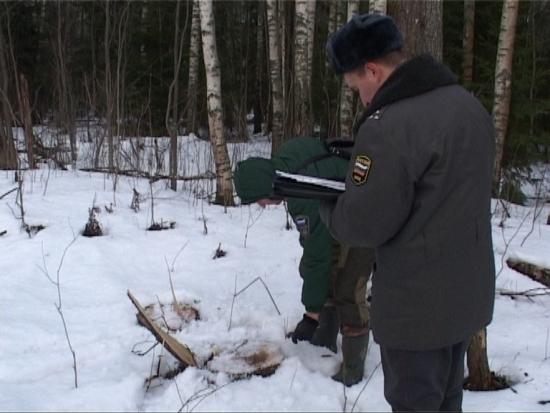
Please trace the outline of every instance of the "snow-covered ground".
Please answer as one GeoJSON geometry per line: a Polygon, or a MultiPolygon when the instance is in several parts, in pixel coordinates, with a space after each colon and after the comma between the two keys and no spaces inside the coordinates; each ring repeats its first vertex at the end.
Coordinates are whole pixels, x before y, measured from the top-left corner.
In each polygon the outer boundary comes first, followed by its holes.
{"type": "MultiPolygon", "coordinates": [[[[300,280],[296,270],[301,253],[296,230],[285,230],[286,217],[283,205],[262,210],[257,206],[230,208],[210,205],[198,196],[207,185],[190,184],[184,189],[173,193],[160,181],[153,184],[155,221],[176,221],[175,229],[154,232],[145,230],[151,223],[151,202],[145,198],[138,213],[129,208],[134,187],[146,198],[151,190],[146,180],[120,176],[114,193],[112,179],[100,174],[42,169],[25,173],[24,196],[26,224],[47,226],[32,238],[20,229],[14,191],[0,200],[0,232],[7,231],[0,239],[0,411],[352,411],[390,411],[383,397],[383,379],[378,348],[372,339],[366,363],[365,380],[348,389],[330,379],[342,357],[305,343],[294,345],[284,336],[301,317],[300,280]],[[161,346],[142,356],[135,354],[154,345],[153,335],[136,323],[136,311],[126,294],[129,289],[143,305],[158,302],[169,303],[172,297],[169,272],[178,301],[195,305],[202,317],[173,335],[191,348],[202,361],[216,347],[237,347],[246,341],[267,341],[280,346],[285,359],[274,375],[232,381],[228,375],[190,367],[172,379],[154,380],[149,387],[145,381],[156,369],[161,346]],[[102,212],[97,216],[107,235],[94,238],[80,237],[94,199],[102,212]],[[58,310],[58,279],[62,311],[76,359],[78,389],[75,385],[73,360],[58,310]],[[253,284],[233,300],[233,294],[258,277],[264,281],[280,312],[280,316],[260,281],[253,284]],[[228,254],[213,260],[218,245],[228,254]],[[112,214],[103,207],[113,204],[112,214]]],[[[550,411],[550,296],[512,298],[497,294],[494,320],[488,329],[488,350],[491,369],[509,379],[513,388],[496,392],[465,392],[463,408],[467,411],[550,411]]],[[[550,265],[550,226],[545,225],[550,209],[548,204],[540,214],[534,214],[535,208],[508,206],[512,215],[500,227],[501,213],[495,213],[493,232],[498,291],[522,291],[542,286],[505,266],[502,254],[528,258],[539,264],[550,265]]],[[[0,196],[15,187],[13,171],[0,173],[0,196]]]]}

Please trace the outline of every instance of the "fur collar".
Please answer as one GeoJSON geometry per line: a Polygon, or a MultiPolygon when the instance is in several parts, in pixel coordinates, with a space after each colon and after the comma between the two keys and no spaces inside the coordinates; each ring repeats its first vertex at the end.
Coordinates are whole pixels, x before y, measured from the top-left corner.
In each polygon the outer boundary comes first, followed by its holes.
{"type": "Polygon", "coordinates": [[[456,75],[450,71],[447,67],[440,63],[431,56],[426,54],[415,57],[407,61],[398,67],[390,76],[378,91],[374,97],[370,105],[366,110],[359,121],[356,125],[356,131],[365,120],[376,111],[387,105],[401,100],[419,95],[440,87],[458,83],[456,75]]]}

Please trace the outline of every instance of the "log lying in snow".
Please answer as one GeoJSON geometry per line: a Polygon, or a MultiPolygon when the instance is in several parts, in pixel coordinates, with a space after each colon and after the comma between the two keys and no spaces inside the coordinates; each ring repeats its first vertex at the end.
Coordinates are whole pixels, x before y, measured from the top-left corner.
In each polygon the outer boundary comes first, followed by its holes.
{"type": "Polygon", "coordinates": [[[548,287],[550,287],[550,268],[544,268],[528,262],[514,258],[508,258],[506,262],[509,267],[548,287]]]}

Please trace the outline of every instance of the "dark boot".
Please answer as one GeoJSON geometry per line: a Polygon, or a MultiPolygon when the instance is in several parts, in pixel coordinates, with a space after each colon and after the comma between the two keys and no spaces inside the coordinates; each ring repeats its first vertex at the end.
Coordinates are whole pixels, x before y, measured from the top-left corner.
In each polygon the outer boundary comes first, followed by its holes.
{"type": "Polygon", "coordinates": [[[325,347],[335,353],[337,352],[337,337],[339,330],[339,318],[335,306],[329,305],[331,306],[324,306],[320,314],[319,325],[315,331],[311,340],[311,344],[318,346],[325,347]]]}
{"type": "Polygon", "coordinates": [[[360,382],[363,378],[364,370],[364,366],[369,340],[369,333],[358,336],[343,336],[342,341],[342,345],[343,361],[339,370],[332,378],[336,381],[341,382],[348,387],[360,382]]]}

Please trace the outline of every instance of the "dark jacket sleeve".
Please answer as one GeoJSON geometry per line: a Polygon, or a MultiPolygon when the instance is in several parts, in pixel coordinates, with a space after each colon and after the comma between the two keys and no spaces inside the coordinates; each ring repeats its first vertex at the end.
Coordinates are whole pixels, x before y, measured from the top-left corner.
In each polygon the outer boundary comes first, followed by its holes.
{"type": "Polygon", "coordinates": [[[319,215],[319,209],[317,201],[305,200],[293,200],[289,205],[289,210],[296,224],[297,218],[307,217],[308,223],[308,230],[306,234],[301,232],[300,237],[300,243],[303,248],[303,252],[299,267],[300,276],[303,278],[302,295],[302,301],[307,311],[319,312],[327,298],[330,286],[330,279],[332,264],[332,259],[333,246],[335,242],[327,228],[321,221],[319,215]]]}
{"type": "Polygon", "coordinates": [[[410,213],[413,206],[414,186],[413,173],[408,169],[412,167],[410,162],[412,154],[408,153],[407,148],[399,147],[396,143],[398,137],[385,133],[380,121],[370,118],[360,127],[346,180],[346,189],[334,205],[324,204],[321,210],[321,216],[331,233],[339,242],[354,247],[377,247],[389,241],[398,232],[410,213]],[[365,183],[355,183],[352,176],[357,156],[367,156],[371,161],[369,172],[365,183]]]}

